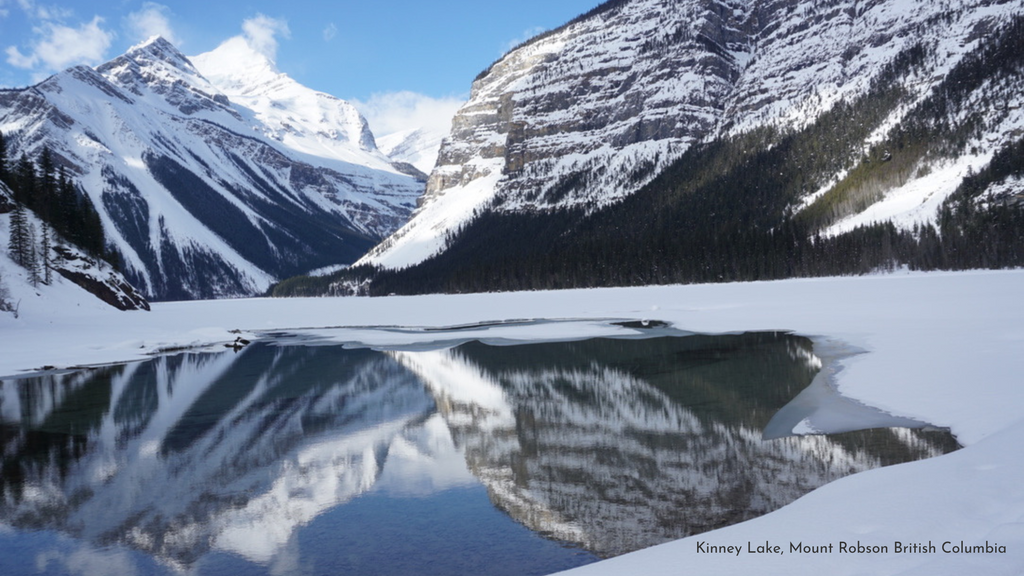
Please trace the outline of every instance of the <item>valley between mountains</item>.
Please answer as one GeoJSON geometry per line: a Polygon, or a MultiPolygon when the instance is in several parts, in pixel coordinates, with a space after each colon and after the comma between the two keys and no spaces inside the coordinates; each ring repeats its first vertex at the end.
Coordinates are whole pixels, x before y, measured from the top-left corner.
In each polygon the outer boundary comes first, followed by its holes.
{"type": "MultiPolygon", "coordinates": [[[[196,56],[158,35],[99,65],[70,67],[29,86],[0,90],[0,417],[5,447],[0,549],[42,551],[0,555],[0,572],[110,565],[149,574],[218,572],[220,553],[255,573],[295,573],[310,565],[309,545],[333,562],[347,560],[320,539],[298,535],[339,505],[392,481],[384,463],[422,471],[431,461],[465,468],[429,490],[480,480],[485,508],[560,551],[563,541],[600,543],[608,559],[574,569],[581,576],[632,574],[991,574],[1024,574],[1024,494],[1021,483],[1024,251],[1024,0],[611,0],[517,45],[465,83],[469,95],[444,131],[414,125],[379,138],[355,104],[301,85],[242,36],[196,56]],[[811,385],[788,383],[786,407],[764,415],[775,425],[729,428],[664,411],[674,400],[583,356],[570,370],[542,370],[578,342],[599,340],[639,373],[645,370],[618,342],[638,346],[660,329],[668,339],[770,332],[803,342],[785,350],[811,385]],[[931,459],[879,468],[820,436],[854,429],[838,403],[886,420],[943,429],[961,448],[931,459]],[[716,455],[737,479],[757,475],[765,488],[711,503],[735,515],[727,524],[705,524],[685,501],[724,477],[689,460],[702,443],[608,452],[603,445],[652,434],[650,422],[729,439],[716,455]],[[692,524],[691,536],[640,550],[629,530],[656,528],[660,522],[692,524]],[[810,464],[785,478],[748,467],[747,455],[763,451],[810,464]],[[587,397],[586,412],[567,404],[572,433],[543,428],[557,395],[587,397]],[[892,554],[883,546],[948,542],[973,552],[892,554]],[[661,500],[671,516],[631,516],[628,507],[661,500]],[[790,449],[772,439],[793,435],[811,449],[790,449]],[[521,355],[524,371],[505,370],[503,357],[521,355]],[[818,461],[851,474],[832,482],[818,461]],[[650,471],[686,482],[643,482],[650,471]],[[532,357],[531,343],[561,344],[532,357]],[[764,547],[780,554],[718,553],[764,547]],[[627,451],[638,460],[607,465],[627,451]],[[871,553],[834,553],[863,544],[871,553]]],[[[721,350],[709,348],[684,363],[649,368],[670,393],[680,372],[691,371],[704,398],[718,397],[729,412],[746,409],[699,375],[721,360],[721,350]]],[[[915,444],[905,428],[880,431],[897,447],[915,444]]],[[[767,356],[754,356],[747,372],[771,372],[767,356]]]]}
{"type": "MultiPolygon", "coordinates": [[[[301,86],[238,36],[207,53],[189,58],[159,36],[98,67],[73,67],[29,88],[0,91],[0,128],[5,144],[6,212],[21,204],[36,215],[36,246],[44,223],[60,232],[58,216],[32,187],[64,176],[100,222],[103,236],[91,251],[151,300],[235,297],[268,293],[282,296],[456,292],[727,281],[860,273],[904,267],[923,270],[1003,267],[1024,264],[1020,239],[1023,117],[1020,102],[1024,26],[1020,1],[612,0],[515,48],[480,73],[447,135],[411,129],[386,139],[384,155],[364,119],[350,103],[301,86]]],[[[33,277],[14,268],[3,272],[9,283],[33,277]]],[[[37,248],[40,261],[51,262],[54,253],[37,248]]]]}

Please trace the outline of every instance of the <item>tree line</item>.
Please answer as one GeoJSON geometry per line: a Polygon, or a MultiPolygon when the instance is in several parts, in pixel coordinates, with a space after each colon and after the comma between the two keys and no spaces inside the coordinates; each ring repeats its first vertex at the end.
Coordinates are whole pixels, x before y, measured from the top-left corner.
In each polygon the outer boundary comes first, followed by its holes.
{"type": "Polygon", "coordinates": [[[0,131],[0,181],[8,187],[13,195],[8,244],[10,258],[29,271],[30,280],[35,284],[51,282],[54,260],[55,247],[64,242],[74,245],[91,256],[106,260],[116,267],[119,263],[116,253],[107,249],[105,236],[99,215],[90,199],[71,180],[64,165],[58,166],[48,145],[43,147],[35,161],[23,152],[17,160],[9,159],[5,136],[0,131]],[[28,216],[31,211],[42,222],[41,229],[37,230],[28,216]]]}
{"type": "MultiPolygon", "coordinates": [[[[275,287],[273,295],[344,295],[354,293],[372,295],[476,292],[768,280],[798,277],[854,275],[905,267],[916,270],[954,270],[1024,266],[1024,206],[1012,197],[988,204],[977,201],[986,180],[997,178],[996,169],[986,169],[971,177],[941,206],[937,225],[925,224],[902,230],[891,222],[871,224],[832,237],[810,232],[798,218],[788,218],[770,230],[730,225],[718,227],[701,226],[673,231],[668,226],[638,234],[625,231],[633,224],[621,223],[617,234],[596,234],[580,228],[581,215],[565,211],[547,214],[484,213],[454,236],[449,249],[418,265],[397,271],[367,266],[349,269],[328,277],[296,277],[275,287]]],[[[1016,152],[1002,154],[1017,160],[1017,176],[1024,177],[1024,143],[1018,143],[1016,152]]]]}

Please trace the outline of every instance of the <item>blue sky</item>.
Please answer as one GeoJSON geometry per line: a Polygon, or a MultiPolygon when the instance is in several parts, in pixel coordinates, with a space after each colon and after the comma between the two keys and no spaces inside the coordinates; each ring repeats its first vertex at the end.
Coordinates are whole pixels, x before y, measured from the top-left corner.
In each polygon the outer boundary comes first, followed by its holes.
{"type": "Polygon", "coordinates": [[[188,55],[209,51],[225,40],[247,31],[269,42],[276,51],[277,68],[310,87],[346,99],[364,102],[385,101],[389,98],[454,100],[465,98],[474,77],[511,46],[543,30],[553,28],[599,4],[600,0],[517,0],[509,2],[470,0],[372,0],[327,2],[307,0],[193,0],[157,2],[120,0],[92,1],[0,0],[0,87],[27,86],[61,69],[78,64],[96,65],[116,56],[153,33],[161,33],[188,55]]]}

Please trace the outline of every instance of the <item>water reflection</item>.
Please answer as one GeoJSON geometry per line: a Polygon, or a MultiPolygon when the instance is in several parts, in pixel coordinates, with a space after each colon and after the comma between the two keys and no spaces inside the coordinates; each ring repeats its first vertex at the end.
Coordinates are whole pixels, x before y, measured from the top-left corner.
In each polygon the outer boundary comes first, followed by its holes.
{"type": "Polygon", "coordinates": [[[240,354],[186,354],[77,374],[5,382],[3,388],[4,458],[2,519],[18,528],[57,529],[94,543],[123,543],[157,556],[178,567],[190,566],[213,547],[236,552],[254,561],[267,561],[284,547],[293,531],[322,512],[368,490],[376,481],[389,446],[407,429],[427,421],[435,405],[415,376],[381,353],[335,349],[256,346],[240,354]]]}
{"type": "Polygon", "coordinates": [[[697,336],[648,340],[590,340],[585,342],[496,347],[473,343],[452,350],[427,353],[395,353],[396,358],[419,374],[435,394],[473,473],[487,485],[496,504],[533,529],[581,544],[602,556],[610,556],[746,520],[778,508],[817,487],[845,475],[882,465],[941,454],[957,447],[950,435],[901,430],[873,430],[833,436],[809,436],[763,441],[761,431],[775,413],[812,380],[820,366],[808,340],[783,334],[747,334],[727,337],[697,336]]]}
{"type": "MultiPolygon", "coordinates": [[[[938,454],[956,446],[949,437],[898,429],[762,441],[761,430],[773,415],[807,385],[819,368],[808,341],[781,333],[497,346],[472,343],[445,350],[388,353],[327,347],[252,345],[238,354],[186,353],[145,362],[60,375],[4,381],[0,385],[0,443],[3,447],[0,522],[23,532],[54,530],[98,547],[121,546],[144,552],[170,568],[203,572],[204,560],[226,551],[272,571],[303,563],[296,558],[345,556],[350,560],[319,563],[337,569],[355,566],[332,535],[358,540],[338,514],[396,506],[415,511],[418,528],[482,485],[495,506],[534,531],[606,557],[747,519],[770,511],[835,478],[879,465],[938,454]],[[314,530],[332,544],[298,548],[296,536],[314,530]]],[[[550,543],[509,535],[520,527],[512,522],[492,533],[505,544],[514,540],[523,557],[544,559],[530,568],[539,574],[591,561],[593,557],[550,543]]],[[[423,550],[423,559],[404,557],[401,566],[428,564],[444,574],[443,552],[423,550]]],[[[496,544],[477,543],[483,563],[496,544]]],[[[360,514],[367,533],[373,533],[373,514],[360,514]]],[[[387,538],[360,539],[360,548],[387,538]]],[[[501,557],[513,572],[528,572],[501,557]]]]}

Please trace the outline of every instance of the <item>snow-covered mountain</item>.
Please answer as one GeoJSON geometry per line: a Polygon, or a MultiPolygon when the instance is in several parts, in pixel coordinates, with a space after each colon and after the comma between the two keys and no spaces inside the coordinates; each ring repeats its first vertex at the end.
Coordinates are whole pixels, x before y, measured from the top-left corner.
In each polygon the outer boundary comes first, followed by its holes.
{"type": "Polygon", "coordinates": [[[377,150],[365,121],[350,104],[304,87],[277,71],[272,62],[237,38],[192,61],[159,36],[94,69],[82,66],[71,68],[27,89],[0,92],[0,129],[6,137],[10,158],[24,153],[33,158],[48,145],[57,164],[66,167],[97,207],[109,240],[122,257],[127,277],[151,297],[162,299],[242,295],[262,292],[273,280],[323,266],[351,262],[406,220],[423,186],[377,150]]]}
{"type": "Polygon", "coordinates": [[[424,178],[433,170],[443,141],[447,133],[425,128],[414,128],[388,134],[377,139],[378,148],[391,159],[397,162],[403,162],[411,165],[424,174],[424,178]]]}
{"type": "MultiPolygon", "coordinates": [[[[1019,63],[988,77],[948,111],[954,125],[980,114],[985,120],[952,149],[916,151],[903,172],[850,201],[848,188],[866,189],[852,177],[860,157],[869,157],[872,146],[900,139],[892,131],[920,115],[922,103],[948,92],[950,77],[975,59],[981,61],[999,32],[1024,11],[1021,0],[968,0],[953,3],[924,0],[828,0],[611,0],[560,28],[537,37],[510,51],[475,80],[469,101],[455,117],[450,137],[443,145],[422,202],[411,221],[359,261],[393,269],[414,265],[445,249],[446,240],[479,213],[536,214],[569,207],[589,213],[612,206],[637,192],[697,144],[712,144],[751,134],[793,134],[863,98],[880,85],[899,88],[896,96],[868,107],[874,115],[860,114],[861,128],[830,167],[807,175],[807,188],[792,206],[798,213],[820,201],[847,206],[825,218],[808,218],[823,231],[834,235],[857,224],[893,218],[900,227],[934,221],[940,204],[972,169],[985,166],[997,150],[1015,139],[1024,123],[1024,110],[1010,103],[1020,91],[1019,63]]],[[[779,142],[779,137],[764,136],[767,149],[779,142]]],[[[530,243],[526,237],[506,240],[513,245],[530,243]]]]}
{"type": "Polygon", "coordinates": [[[248,110],[255,118],[254,124],[266,138],[281,143],[290,150],[318,158],[335,160],[382,170],[389,169],[389,162],[378,150],[372,134],[365,120],[351,103],[332,96],[306,88],[285,74],[279,72],[269,58],[251,47],[244,37],[233,37],[212,51],[190,58],[198,71],[234,103],[248,110]]]}

